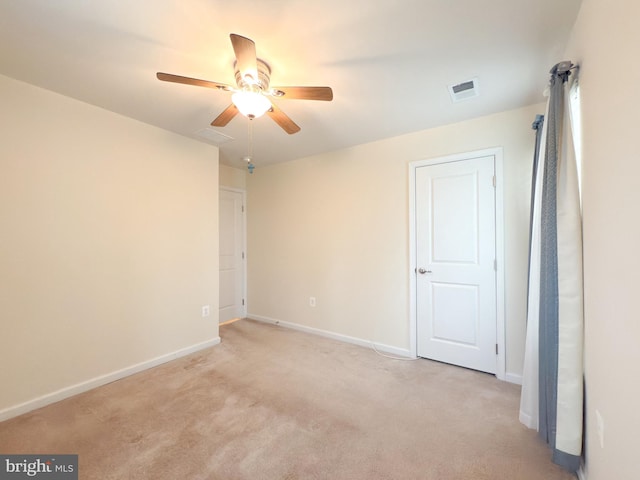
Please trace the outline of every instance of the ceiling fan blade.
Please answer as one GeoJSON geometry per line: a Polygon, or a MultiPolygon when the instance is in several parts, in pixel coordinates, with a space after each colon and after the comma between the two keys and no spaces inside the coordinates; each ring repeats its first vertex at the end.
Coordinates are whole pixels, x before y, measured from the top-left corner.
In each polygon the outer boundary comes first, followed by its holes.
{"type": "Polygon", "coordinates": [[[268,116],[272,118],[277,124],[289,134],[294,134],[300,131],[300,127],[294,122],[281,110],[274,104],[272,102],[272,108],[266,112],[268,116]]]}
{"type": "Polygon", "coordinates": [[[235,34],[230,34],[230,36],[237,62],[236,66],[242,77],[244,79],[250,84],[257,84],[259,80],[257,65],[257,58],[255,44],[251,39],[235,34]]]}
{"type": "Polygon", "coordinates": [[[233,91],[235,89],[229,85],[219,83],[215,82],[176,75],[161,72],[157,72],[156,76],[159,80],[164,81],[204,87],[217,89],[229,91],[233,91]]]}
{"type": "Polygon", "coordinates": [[[238,108],[233,104],[231,104],[211,123],[212,126],[223,127],[227,125],[239,112],[238,108]]]}
{"type": "Polygon", "coordinates": [[[333,93],[331,87],[324,87],[313,86],[309,87],[271,87],[271,94],[277,98],[294,99],[318,100],[325,101],[331,101],[333,98],[333,93]]]}

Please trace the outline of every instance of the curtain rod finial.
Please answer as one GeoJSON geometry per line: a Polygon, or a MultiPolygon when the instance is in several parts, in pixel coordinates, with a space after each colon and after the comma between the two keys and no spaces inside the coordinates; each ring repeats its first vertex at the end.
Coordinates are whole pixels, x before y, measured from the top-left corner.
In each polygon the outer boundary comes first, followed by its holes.
{"type": "Polygon", "coordinates": [[[551,74],[563,74],[570,71],[574,66],[571,61],[562,61],[555,65],[554,66],[550,71],[551,74]]]}
{"type": "Polygon", "coordinates": [[[537,130],[543,123],[544,119],[544,115],[538,114],[537,114],[534,121],[532,125],[532,129],[537,130]]]}

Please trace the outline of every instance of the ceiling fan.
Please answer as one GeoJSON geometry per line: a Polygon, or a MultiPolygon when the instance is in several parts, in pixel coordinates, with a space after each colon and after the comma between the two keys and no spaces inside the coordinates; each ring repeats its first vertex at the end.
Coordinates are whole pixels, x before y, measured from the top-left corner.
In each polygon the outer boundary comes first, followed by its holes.
{"type": "Polygon", "coordinates": [[[269,98],[297,99],[331,101],[334,97],[331,87],[306,86],[270,87],[270,81],[271,69],[267,63],[257,58],[255,44],[251,39],[235,34],[229,34],[236,58],[234,65],[236,86],[160,72],[156,75],[159,80],[198,86],[233,92],[232,102],[210,125],[218,127],[225,127],[239,112],[251,119],[257,118],[265,113],[290,135],[300,131],[300,127],[272,102],[269,98]]]}

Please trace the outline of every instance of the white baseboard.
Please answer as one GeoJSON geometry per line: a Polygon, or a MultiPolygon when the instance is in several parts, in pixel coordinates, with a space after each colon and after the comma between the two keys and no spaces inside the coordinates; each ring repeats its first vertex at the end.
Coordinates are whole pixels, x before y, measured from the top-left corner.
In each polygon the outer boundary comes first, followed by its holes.
{"type": "Polygon", "coordinates": [[[529,429],[538,430],[538,427],[537,420],[534,422],[531,416],[521,410],[519,413],[519,421],[529,429]]]}
{"type": "Polygon", "coordinates": [[[123,378],[195,352],[216,345],[220,343],[220,336],[212,339],[133,365],[120,370],[103,375],[94,378],[59,390],[36,398],[20,404],[0,410],[0,422],[23,414],[95,388],[123,378]]]}
{"type": "Polygon", "coordinates": [[[518,385],[522,385],[522,375],[519,375],[510,373],[506,373],[505,376],[504,380],[510,383],[516,384],[518,385]]]}
{"type": "Polygon", "coordinates": [[[405,358],[413,358],[409,349],[403,349],[358,338],[340,334],[316,328],[279,320],[264,316],[252,314],[248,314],[248,318],[254,320],[308,333],[352,344],[369,348],[373,348],[378,351],[394,355],[405,358]]]}

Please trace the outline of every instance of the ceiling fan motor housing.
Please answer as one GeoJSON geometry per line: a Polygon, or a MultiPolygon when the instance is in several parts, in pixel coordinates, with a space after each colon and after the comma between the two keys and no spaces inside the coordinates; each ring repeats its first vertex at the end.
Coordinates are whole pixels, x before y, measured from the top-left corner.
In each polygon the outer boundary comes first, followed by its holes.
{"type": "MultiPolygon", "coordinates": [[[[257,69],[258,77],[254,85],[258,86],[262,91],[267,91],[269,87],[271,70],[267,63],[260,59],[256,59],[257,65],[257,69]]],[[[238,88],[242,89],[251,85],[253,85],[244,78],[243,78],[237,66],[237,60],[234,65],[235,73],[235,77],[238,88]]]]}

